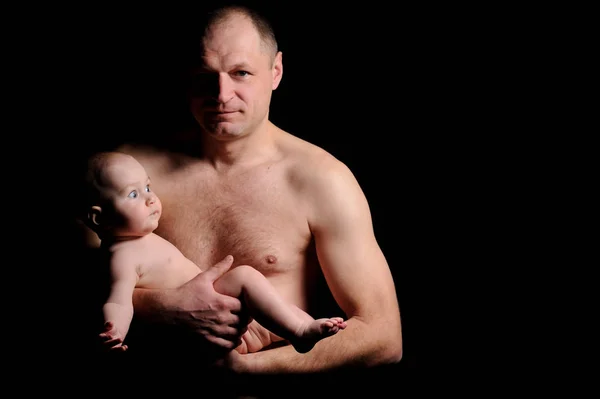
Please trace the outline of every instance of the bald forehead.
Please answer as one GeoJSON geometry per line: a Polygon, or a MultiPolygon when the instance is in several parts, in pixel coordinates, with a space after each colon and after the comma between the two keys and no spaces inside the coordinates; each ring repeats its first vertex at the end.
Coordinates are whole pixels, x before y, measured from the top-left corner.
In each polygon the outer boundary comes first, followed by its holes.
{"type": "Polygon", "coordinates": [[[205,52],[218,51],[231,51],[235,46],[246,51],[259,51],[268,55],[274,57],[276,50],[275,46],[261,36],[253,21],[249,16],[237,11],[231,11],[212,21],[205,33],[202,43],[205,52]]]}
{"type": "Polygon", "coordinates": [[[260,38],[250,19],[240,14],[230,14],[229,16],[214,22],[207,31],[203,43],[205,51],[218,51],[221,49],[230,47],[244,43],[248,50],[255,50],[260,49],[260,38]]]}
{"type": "Polygon", "coordinates": [[[248,24],[252,25],[251,18],[247,15],[239,11],[235,10],[230,10],[217,15],[210,23],[209,22],[208,31],[221,27],[231,25],[248,24]]]}

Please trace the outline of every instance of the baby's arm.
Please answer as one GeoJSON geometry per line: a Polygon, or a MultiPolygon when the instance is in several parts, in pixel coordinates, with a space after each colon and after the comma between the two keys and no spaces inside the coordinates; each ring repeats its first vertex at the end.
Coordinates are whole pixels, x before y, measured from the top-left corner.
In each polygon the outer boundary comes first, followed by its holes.
{"type": "Polygon", "coordinates": [[[115,253],[111,261],[110,268],[110,279],[111,283],[109,297],[103,306],[104,324],[104,329],[100,336],[104,346],[108,349],[122,351],[127,350],[127,346],[123,344],[131,323],[133,315],[133,307],[132,298],[133,292],[138,280],[136,265],[126,254],[120,253],[115,253]]]}

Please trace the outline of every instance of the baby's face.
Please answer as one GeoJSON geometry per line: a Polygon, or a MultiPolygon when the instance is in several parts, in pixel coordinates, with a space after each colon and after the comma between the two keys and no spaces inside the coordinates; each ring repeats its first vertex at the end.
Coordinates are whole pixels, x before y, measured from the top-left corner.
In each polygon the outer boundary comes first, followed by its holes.
{"type": "Polygon", "coordinates": [[[104,210],[106,218],[110,218],[107,223],[114,237],[128,237],[143,236],[152,232],[158,227],[158,223],[162,210],[162,205],[160,200],[151,189],[150,179],[141,164],[131,157],[120,157],[108,165],[103,174],[103,190],[111,206],[104,210]]]}

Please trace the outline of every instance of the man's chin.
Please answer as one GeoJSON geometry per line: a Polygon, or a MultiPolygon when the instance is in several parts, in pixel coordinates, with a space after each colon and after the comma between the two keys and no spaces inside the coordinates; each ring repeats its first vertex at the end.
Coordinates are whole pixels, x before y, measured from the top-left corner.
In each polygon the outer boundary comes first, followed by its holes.
{"type": "Polygon", "coordinates": [[[229,123],[222,122],[213,126],[213,127],[205,131],[212,137],[216,138],[216,139],[225,141],[235,139],[242,135],[243,130],[240,126],[229,123]]]}

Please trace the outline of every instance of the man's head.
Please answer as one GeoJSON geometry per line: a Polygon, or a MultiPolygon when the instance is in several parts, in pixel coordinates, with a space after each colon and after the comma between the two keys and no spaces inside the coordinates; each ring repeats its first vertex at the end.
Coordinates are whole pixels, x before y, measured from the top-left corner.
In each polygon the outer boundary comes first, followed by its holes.
{"type": "Polygon", "coordinates": [[[203,34],[201,50],[202,54],[200,65],[194,72],[191,92],[190,105],[192,113],[205,132],[220,140],[229,140],[249,134],[267,123],[272,92],[278,87],[282,77],[282,55],[278,48],[273,31],[267,20],[255,12],[248,9],[236,6],[219,9],[211,14],[203,34]]]}
{"type": "Polygon", "coordinates": [[[161,201],[150,189],[150,179],[142,165],[130,155],[118,152],[100,152],[90,157],[87,164],[87,172],[85,176],[86,191],[84,200],[85,204],[83,218],[86,225],[95,231],[101,239],[111,236],[117,239],[123,239],[139,237],[150,233],[157,228],[162,209],[161,201]]]}

